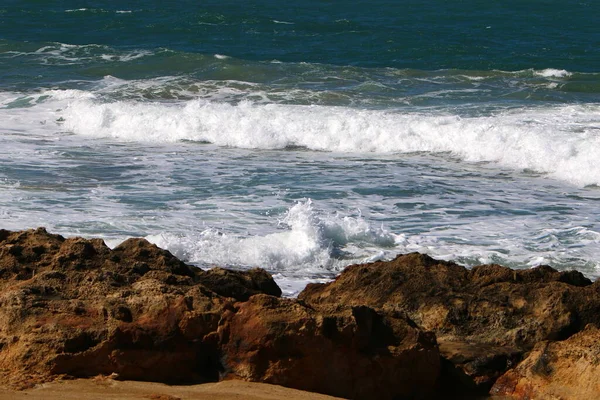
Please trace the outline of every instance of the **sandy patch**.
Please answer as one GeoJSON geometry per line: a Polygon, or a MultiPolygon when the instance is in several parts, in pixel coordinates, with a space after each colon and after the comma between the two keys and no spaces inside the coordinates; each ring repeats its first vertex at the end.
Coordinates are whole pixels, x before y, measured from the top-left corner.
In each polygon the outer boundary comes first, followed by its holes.
{"type": "Polygon", "coordinates": [[[52,382],[37,386],[34,388],[22,391],[15,391],[7,389],[0,389],[0,400],[103,400],[112,399],[131,400],[135,399],[144,400],[186,400],[190,399],[231,400],[332,400],[338,398],[272,385],[239,381],[227,381],[199,385],[185,386],[172,386],[158,383],[126,381],[117,381],[105,378],[94,378],[52,382]]]}

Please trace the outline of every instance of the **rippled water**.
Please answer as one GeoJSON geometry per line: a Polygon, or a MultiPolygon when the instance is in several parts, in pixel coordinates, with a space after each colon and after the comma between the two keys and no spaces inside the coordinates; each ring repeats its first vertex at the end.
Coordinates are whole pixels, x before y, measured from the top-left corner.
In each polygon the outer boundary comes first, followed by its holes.
{"type": "Polygon", "coordinates": [[[243,3],[178,1],[170,5],[140,1],[123,8],[100,1],[94,7],[10,2],[0,7],[0,222],[2,228],[19,229],[41,226],[65,235],[100,236],[112,246],[129,236],[143,236],[198,266],[264,267],[274,274],[288,295],[297,292],[308,281],[329,279],[349,263],[390,258],[399,252],[418,251],[467,265],[495,262],[521,269],[546,262],[560,269],[578,268],[591,277],[600,276],[600,224],[597,211],[600,197],[600,76],[594,3],[578,2],[565,14],[555,1],[530,1],[511,4],[424,2],[352,2],[343,7],[337,2],[304,2],[284,8],[271,1],[243,3]]]}

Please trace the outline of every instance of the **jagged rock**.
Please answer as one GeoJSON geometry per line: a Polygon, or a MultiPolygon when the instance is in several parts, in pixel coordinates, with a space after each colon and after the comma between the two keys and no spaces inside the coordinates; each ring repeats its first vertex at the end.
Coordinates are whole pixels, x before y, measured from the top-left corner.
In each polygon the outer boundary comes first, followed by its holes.
{"type": "Polygon", "coordinates": [[[111,251],[101,240],[69,239],[38,229],[21,232],[0,231],[0,384],[30,385],[64,375],[79,377],[109,375],[118,379],[155,381],[169,383],[197,383],[216,380],[225,375],[360,399],[401,397],[422,398],[432,393],[439,374],[439,352],[433,335],[419,328],[401,313],[375,311],[368,307],[338,307],[316,311],[294,299],[280,299],[281,290],[264,270],[232,271],[216,268],[207,272],[187,265],[169,253],[141,239],[129,239],[111,251]]]}
{"type": "Polygon", "coordinates": [[[422,328],[435,332],[444,361],[444,376],[452,382],[448,388],[457,388],[459,381],[464,384],[457,390],[486,393],[499,376],[518,362],[524,353],[540,341],[565,339],[588,324],[600,322],[600,296],[590,281],[576,271],[559,272],[546,266],[525,270],[514,270],[496,265],[481,265],[470,270],[451,262],[437,261],[425,255],[414,253],[400,256],[392,261],[350,266],[333,282],[325,284],[311,284],[299,295],[300,299],[316,309],[341,304],[353,306],[365,305],[381,310],[404,312],[422,328]]]}
{"type": "Polygon", "coordinates": [[[566,397],[572,393],[597,397],[597,386],[585,386],[586,376],[591,380],[598,375],[598,329],[591,327],[580,333],[587,324],[600,325],[600,282],[592,283],[577,271],[559,272],[547,266],[518,271],[495,265],[482,265],[469,270],[454,263],[438,261],[420,254],[401,255],[392,261],[350,266],[330,284],[310,284],[297,299],[280,299],[281,290],[264,270],[232,271],[219,268],[205,271],[188,265],[143,239],[130,239],[111,250],[99,239],[64,238],[41,229],[18,232],[0,231],[0,385],[26,386],[61,376],[87,377],[101,374],[126,379],[178,383],[200,383],[228,376],[358,399],[426,398],[430,396],[463,398],[465,394],[485,394],[495,382],[494,391],[513,396],[566,397]]]}
{"type": "Polygon", "coordinates": [[[439,374],[439,355],[434,336],[418,328],[402,314],[382,314],[368,307],[360,306],[325,312],[318,312],[293,299],[283,299],[257,294],[244,303],[236,303],[234,309],[224,317],[219,331],[226,366],[230,373],[247,380],[274,384],[347,398],[364,399],[424,398],[432,394],[439,374]]]}
{"type": "Polygon", "coordinates": [[[538,343],[524,360],[515,368],[505,374],[497,380],[491,391],[495,395],[501,395],[519,399],[600,399],[600,331],[597,327],[589,325],[586,329],[563,341],[551,342],[545,341],[538,343]]]}
{"type": "Polygon", "coordinates": [[[217,381],[221,368],[216,333],[221,313],[234,301],[247,299],[250,294],[266,292],[277,296],[276,283],[264,271],[256,270],[250,272],[228,271],[222,280],[214,278],[225,274],[220,271],[208,272],[186,265],[167,251],[160,249],[143,239],[129,239],[111,251],[101,240],[69,239],[50,234],[42,228],[20,232],[0,231],[0,383],[22,384],[39,382],[61,374],[81,377],[116,374],[122,379],[145,380],[174,383],[217,381]]]}
{"type": "Polygon", "coordinates": [[[247,301],[252,295],[262,293],[278,297],[282,294],[281,290],[265,270],[258,268],[251,269],[244,272],[234,271],[221,268],[213,268],[203,275],[202,282],[204,285],[220,295],[234,298],[241,301],[247,301]]]}

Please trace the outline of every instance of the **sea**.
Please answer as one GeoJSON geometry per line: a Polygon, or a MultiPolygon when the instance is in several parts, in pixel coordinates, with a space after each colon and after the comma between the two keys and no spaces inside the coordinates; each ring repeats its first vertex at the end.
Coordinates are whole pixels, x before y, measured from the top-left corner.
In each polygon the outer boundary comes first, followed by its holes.
{"type": "Polygon", "coordinates": [[[546,264],[560,270],[578,269],[593,280],[600,276],[600,5],[599,1],[515,0],[299,0],[291,3],[273,0],[75,1],[1,0],[0,7],[0,228],[18,230],[41,227],[65,236],[101,237],[111,247],[130,237],[143,237],[197,267],[263,268],[272,273],[287,297],[296,295],[309,282],[331,281],[346,265],[394,258],[397,254],[417,251],[469,267],[488,262],[521,269],[546,264]]]}

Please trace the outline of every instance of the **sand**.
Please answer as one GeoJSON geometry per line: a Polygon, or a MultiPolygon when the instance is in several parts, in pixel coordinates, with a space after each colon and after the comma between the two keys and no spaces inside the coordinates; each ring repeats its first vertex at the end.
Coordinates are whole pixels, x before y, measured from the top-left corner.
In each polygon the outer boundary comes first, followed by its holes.
{"type": "Polygon", "coordinates": [[[131,399],[150,400],[181,400],[194,399],[227,400],[331,400],[339,398],[271,385],[230,380],[216,383],[186,386],[172,386],[158,383],[131,381],[117,381],[106,378],[95,378],[58,381],[39,385],[34,388],[21,391],[17,391],[0,388],[0,400],[93,400],[120,399],[127,400],[131,399]]]}

